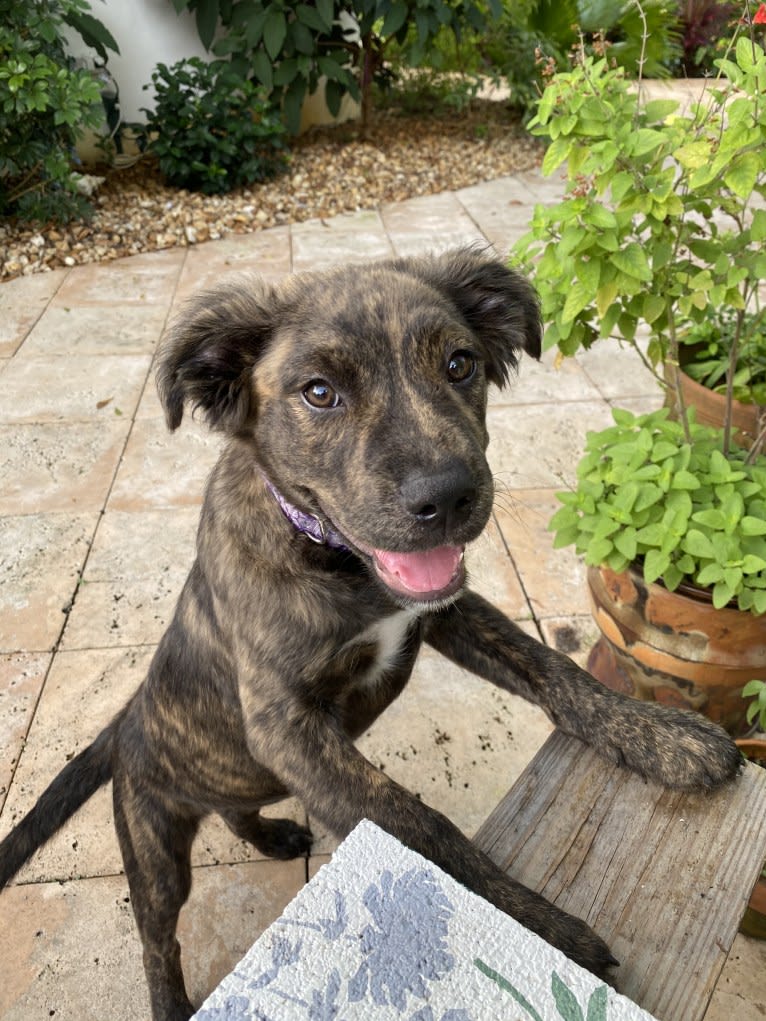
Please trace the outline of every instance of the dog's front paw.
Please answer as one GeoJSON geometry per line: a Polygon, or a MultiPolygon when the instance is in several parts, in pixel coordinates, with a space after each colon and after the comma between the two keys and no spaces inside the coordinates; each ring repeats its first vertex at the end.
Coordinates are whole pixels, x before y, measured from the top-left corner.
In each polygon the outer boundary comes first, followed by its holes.
{"type": "Polygon", "coordinates": [[[632,711],[626,710],[619,723],[607,737],[608,747],[602,749],[606,756],[620,762],[641,775],[674,789],[691,790],[716,787],[734,778],[740,770],[742,757],[733,740],[721,727],[696,712],[670,708],[651,703],[631,701],[632,711]]]}

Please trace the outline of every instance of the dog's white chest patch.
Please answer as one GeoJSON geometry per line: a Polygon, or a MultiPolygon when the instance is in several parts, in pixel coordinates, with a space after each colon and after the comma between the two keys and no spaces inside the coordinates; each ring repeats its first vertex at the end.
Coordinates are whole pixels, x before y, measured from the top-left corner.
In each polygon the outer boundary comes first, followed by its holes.
{"type": "Polygon", "coordinates": [[[362,686],[373,686],[384,673],[396,665],[397,660],[403,649],[407,633],[414,618],[418,615],[416,610],[407,609],[398,611],[376,623],[360,634],[356,640],[360,644],[377,644],[377,657],[360,679],[362,686]]]}

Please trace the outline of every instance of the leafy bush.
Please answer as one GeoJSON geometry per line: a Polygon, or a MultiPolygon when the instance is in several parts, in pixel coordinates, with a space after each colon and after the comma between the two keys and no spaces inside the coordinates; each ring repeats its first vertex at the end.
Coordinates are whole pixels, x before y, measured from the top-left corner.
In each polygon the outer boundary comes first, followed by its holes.
{"type": "Polygon", "coordinates": [[[685,579],[698,586],[711,588],[714,607],[720,608],[735,600],[740,609],[766,614],[766,457],[749,458],[734,447],[726,458],[720,450],[720,431],[689,421],[690,443],[680,422],[668,420],[666,408],[638,417],[623,409],[613,409],[614,426],[588,434],[585,453],[579,463],[575,491],[556,494],[563,505],[550,521],[557,548],[572,544],[591,566],[607,565],[617,573],[638,560],[647,583],[660,579],[671,592],[685,579]]]}
{"type": "Polygon", "coordinates": [[[766,309],[742,312],[742,316],[734,309],[723,307],[718,313],[679,331],[681,366],[688,375],[703,386],[722,394],[726,392],[733,351],[736,351],[736,363],[733,368],[732,386],[734,399],[747,403],[753,403],[766,407],[766,309]]]}
{"type": "Polygon", "coordinates": [[[160,170],[171,185],[209,194],[223,192],[272,177],[285,166],[283,148],[284,126],[258,86],[242,76],[229,63],[219,62],[208,64],[196,57],[169,66],[160,63],[152,76],[156,97],[154,111],[147,110],[148,149],[158,157],[160,170]]]}
{"type": "Polygon", "coordinates": [[[411,66],[419,66],[447,28],[458,35],[466,29],[480,31],[486,27],[488,11],[498,17],[501,9],[500,0],[454,4],[446,0],[318,0],[314,3],[292,0],[171,0],[177,12],[186,9],[194,12],[202,44],[218,56],[229,58],[242,77],[253,77],[269,91],[273,102],[280,105],[289,131],[298,133],[301,109],[305,96],[316,89],[321,76],[326,80],[326,98],[329,111],[336,114],[345,93],[362,102],[362,123],[367,124],[372,84],[381,69],[388,45],[398,44],[400,59],[411,66]]]}
{"type": "Polygon", "coordinates": [[[98,128],[104,116],[99,85],[87,70],[75,69],[65,50],[61,32],[64,23],[74,28],[104,56],[107,47],[117,52],[117,45],[104,26],[89,14],[86,0],[0,0],[0,215],[16,215],[25,221],[65,221],[88,214],[91,206],[77,194],[72,177],[72,151],[79,132],[85,127],[98,128]]]}
{"type": "Polygon", "coordinates": [[[502,72],[509,82],[512,103],[528,112],[539,97],[540,63],[546,63],[546,72],[567,70],[572,52],[583,38],[586,52],[608,53],[609,62],[623,68],[629,76],[665,77],[680,55],[680,29],[675,4],[666,0],[645,0],[639,9],[634,0],[547,0],[530,0],[523,4],[507,5],[499,28],[485,46],[485,51],[492,64],[502,72]]]}

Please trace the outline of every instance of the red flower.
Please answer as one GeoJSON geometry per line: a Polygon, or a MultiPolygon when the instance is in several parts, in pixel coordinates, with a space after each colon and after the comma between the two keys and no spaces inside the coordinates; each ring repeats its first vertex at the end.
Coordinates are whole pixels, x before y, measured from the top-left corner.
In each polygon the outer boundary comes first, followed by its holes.
{"type": "Polygon", "coordinates": [[[755,14],[753,18],[753,24],[766,24],[766,3],[761,3],[755,14]]]}

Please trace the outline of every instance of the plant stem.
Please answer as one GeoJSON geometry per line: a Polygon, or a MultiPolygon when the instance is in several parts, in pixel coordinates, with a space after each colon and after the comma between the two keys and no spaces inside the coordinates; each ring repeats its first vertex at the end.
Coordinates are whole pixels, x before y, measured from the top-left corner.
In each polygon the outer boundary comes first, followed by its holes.
{"type": "Polygon", "coordinates": [[[687,411],[681,385],[679,350],[679,344],[676,331],[672,307],[669,311],[669,321],[668,325],[670,338],[669,343],[668,364],[672,367],[674,393],[677,410],[683,429],[686,442],[691,444],[692,440],[687,411]]]}
{"type": "Polygon", "coordinates": [[[737,366],[739,348],[745,312],[741,309],[737,311],[736,326],[729,355],[727,370],[726,399],[725,404],[723,453],[727,456],[730,450],[731,441],[733,400],[734,378],[737,366]]]}

